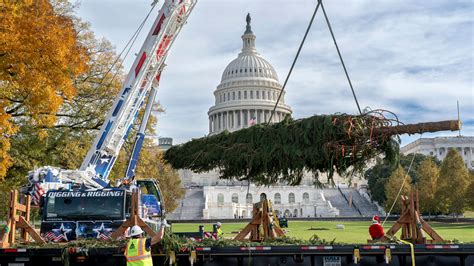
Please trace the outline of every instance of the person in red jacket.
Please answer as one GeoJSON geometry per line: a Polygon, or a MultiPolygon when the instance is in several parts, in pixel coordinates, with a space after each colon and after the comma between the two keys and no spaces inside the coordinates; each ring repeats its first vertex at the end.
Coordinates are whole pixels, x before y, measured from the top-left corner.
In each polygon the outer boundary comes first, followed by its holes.
{"type": "Polygon", "coordinates": [[[385,235],[384,230],[380,222],[380,219],[378,215],[375,215],[372,220],[372,224],[369,228],[369,233],[372,239],[375,240],[379,240],[385,235]]]}

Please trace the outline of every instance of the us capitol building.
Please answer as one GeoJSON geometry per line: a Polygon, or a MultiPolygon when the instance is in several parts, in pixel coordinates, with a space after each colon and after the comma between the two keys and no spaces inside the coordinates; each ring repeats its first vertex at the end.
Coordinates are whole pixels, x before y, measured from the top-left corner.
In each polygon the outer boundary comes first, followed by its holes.
{"type": "MultiPolygon", "coordinates": [[[[214,93],[215,99],[215,105],[210,108],[208,113],[209,117],[209,131],[210,135],[222,132],[223,130],[233,131],[247,127],[254,123],[258,124],[268,121],[271,113],[275,105],[282,87],[278,80],[278,76],[273,66],[258,53],[255,44],[256,37],[253,33],[250,24],[250,17],[248,14],[246,30],[242,36],[243,45],[242,50],[238,57],[229,63],[222,75],[221,81],[214,93]]],[[[283,94],[277,107],[271,122],[279,122],[283,120],[285,116],[291,116],[292,111],[290,107],[284,103],[284,94],[283,94]]]]}
{"type": "MultiPolygon", "coordinates": [[[[263,195],[272,200],[277,214],[294,217],[304,217],[350,215],[353,208],[348,208],[341,191],[334,189],[318,189],[313,184],[313,178],[311,174],[307,175],[300,186],[290,186],[282,185],[267,187],[260,187],[244,182],[224,180],[220,180],[217,171],[197,174],[187,170],[180,170],[179,173],[183,183],[187,189],[185,197],[178,208],[171,215],[172,219],[211,219],[234,218],[238,217],[250,218],[252,210],[252,203],[258,202],[263,195]],[[334,205],[343,205],[338,208],[334,205]]],[[[214,92],[215,104],[208,110],[209,122],[209,135],[217,134],[226,130],[234,131],[268,121],[282,88],[276,71],[272,65],[257,52],[256,45],[256,37],[251,28],[251,17],[247,15],[245,32],[242,36],[242,49],[237,58],[230,62],[223,72],[221,81],[214,92]]],[[[292,110],[285,102],[285,93],[283,93],[270,122],[275,123],[282,121],[286,116],[291,116],[292,110]]],[[[372,208],[371,212],[378,213],[377,208],[372,208]]],[[[339,178],[337,182],[345,182],[339,178]]],[[[359,194],[361,202],[363,197],[359,194]]],[[[321,180],[326,179],[322,175],[321,180]]]]}

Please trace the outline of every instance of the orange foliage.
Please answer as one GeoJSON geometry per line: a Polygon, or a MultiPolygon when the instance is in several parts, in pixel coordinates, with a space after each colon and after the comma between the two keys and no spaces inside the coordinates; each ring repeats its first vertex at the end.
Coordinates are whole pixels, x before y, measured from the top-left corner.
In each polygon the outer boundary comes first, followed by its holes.
{"type": "Polygon", "coordinates": [[[14,133],[14,128],[8,120],[10,115],[5,114],[4,109],[4,101],[0,99],[0,178],[6,175],[7,170],[11,165],[11,159],[8,153],[10,147],[10,143],[9,138],[10,134],[14,133]]]}
{"type": "Polygon", "coordinates": [[[40,127],[52,126],[56,119],[55,114],[61,106],[64,100],[72,99],[76,92],[72,79],[87,70],[88,57],[84,48],[79,45],[76,32],[71,18],[57,14],[48,0],[29,1],[0,1],[0,178],[4,177],[7,169],[11,164],[11,160],[8,154],[10,143],[9,138],[14,132],[19,123],[28,123],[40,127]]]}

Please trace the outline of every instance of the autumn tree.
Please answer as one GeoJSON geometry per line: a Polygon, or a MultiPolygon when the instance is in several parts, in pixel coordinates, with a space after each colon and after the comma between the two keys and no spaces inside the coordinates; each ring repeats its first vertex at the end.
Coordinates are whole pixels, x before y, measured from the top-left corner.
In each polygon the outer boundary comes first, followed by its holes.
{"type": "Polygon", "coordinates": [[[474,211],[474,171],[470,171],[469,175],[470,177],[470,184],[466,192],[467,205],[467,209],[471,211],[474,211]]]}
{"type": "Polygon", "coordinates": [[[441,165],[440,171],[437,197],[440,202],[440,207],[443,212],[452,214],[457,217],[464,212],[467,206],[467,200],[465,196],[469,185],[470,185],[469,175],[468,171],[460,154],[454,149],[449,149],[449,150],[441,165]]]}
{"type": "MultiPolygon", "coordinates": [[[[370,168],[364,173],[364,177],[367,181],[372,200],[376,201],[382,205],[385,203],[386,198],[385,185],[388,181],[389,178],[396,169],[397,169],[398,165],[393,165],[386,161],[382,159],[378,159],[375,165],[370,168]]],[[[434,157],[428,156],[421,154],[410,154],[406,155],[400,154],[399,166],[402,166],[407,172],[411,164],[410,174],[409,172],[411,178],[410,182],[416,183],[419,177],[417,171],[422,161],[427,158],[431,158],[435,163],[439,163],[434,157]]]]}
{"type": "Polygon", "coordinates": [[[402,166],[399,166],[391,175],[388,179],[387,183],[385,185],[386,200],[384,206],[385,210],[388,212],[392,206],[395,201],[395,204],[393,208],[392,213],[401,213],[401,208],[402,206],[400,197],[402,195],[409,196],[411,191],[411,178],[405,171],[402,166]],[[398,199],[396,198],[399,192],[401,188],[401,192],[398,199]]]}
{"type": "Polygon", "coordinates": [[[432,159],[428,158],[423,160],[417,171],[419,178],[416,186],[419,192],[419,202],[421,211],[429,213],[429,219],[431,219],[431,214],[439,210],[439,201],[436,196],[438,192],[439,168],[432,159]]]}
{"type": "Polygon", "coordinates": [[[62,105],[55,114],[56,122],[48,127],[33,125],[29,123],[18,123],[17,133],[11,138],[12,148],[10,153],[14,164],[8,172],[7,178],[23,178],[29,170],[45,165],[53,165],[68,169],[75,169],[79,167],[94,138],[104,121],[105,117],[121,87],[123,73],[120,64],[114,64],[117,57],[115,50],[108,40],[102,39],[97,39],[91,31],[88,24],[81,21],[77,18],[72,18],[78,33],[77,40],[88,54],[87,71],[71,79],[77,93],[70,99],[65,99],[62,105]],[[46,132],[46,137],[38,134],[39,130],[46,132]]]}
{"type": "MultiPolygon", "coordinates": [[[[56,12],[50,2],[46,0],[37,0],[35,1],[1,1],[0,6],[0,146],[0,178],[4,177],[12,163],[9,152],[12,135],[18,130],[19,123],[28,123],[36,127],[48,127],[54,125],[57,118],[56,114],[65,100],[70,100],[77,93],[72,79],[87,71],[88,56],[85,48],[77,41],[77,33],[70,17],[61,15],[56,12]]],[[[44,136],[45,132],[39,130],[40,136],[44,136]]]]}
{"type": "MultiPolygon", "coordinates": [[[[123,72],[120,64],[114,64],[117,57],[114,47],[107,40],[96,38],[90,28],[89,24],[83,22],[78,18],[73,16],[72,6],[63,0],[52,1],[55,11],[61,16],[68,17],[73,23],[78,44],[87,53],[85,64],[87,71],[75,76],[70,76],[76,94],[69,98],[63,97],[61,107],[54,113],[55,121],[52,125],[34,123],[31,119],[24,119],[23,115],[17,114],[14,119],[16,132],[8,138],[11,148],[8,154],[11,158],[12,166],[8,169],[5,182],[0,182],[0,194],[9,196],[7,192],[11,189],[25,185],[27,172],[41,166],[48,165],[58,166],[67,169],[75,169],[79,167],[94,138],[105,119],[107,112],[111,107],[115,98],[121,87],[123,72]]],[[[7,200],[0,200],[0,212],[6,209],[7,200]]]]}

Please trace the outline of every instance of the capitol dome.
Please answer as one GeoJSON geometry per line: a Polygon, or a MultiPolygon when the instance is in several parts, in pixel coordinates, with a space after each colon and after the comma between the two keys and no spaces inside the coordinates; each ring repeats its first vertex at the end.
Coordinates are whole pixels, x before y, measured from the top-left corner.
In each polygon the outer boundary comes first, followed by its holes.
{"type": "Polygon", "coordinates": [[[257,53],[241,54],[228,65],[224,71],[222,75],[221,83],[237,78],[268,78],[273,80],[279,82],[277,73],[271,64],[257,53]]]}
{"type": "MultiPolygon", "coordinates": [[[[251,20],[250,15],[247,15],[247,23],[246,30],[242,36],[243,45],[242,49],[237,58],[231,61],[225,69],[222,75],[221,82],[214,91],[215,101],[215,105],[210,108],[208,113],[209,117],[209,133],[214,134],[219,133],[225,130],[232,131],[248,127],[254,124],[263,123],[269,119],[282,88],[276,71],[271,64],[258,53],[256,49],[255,42],[256,37],[253,33],[250,24],[251,20]]],[[[285,91],[282,96],[274,114],[271,123],[279,122],[292,113],[291,108],[284,103],[285,91]]]]}

